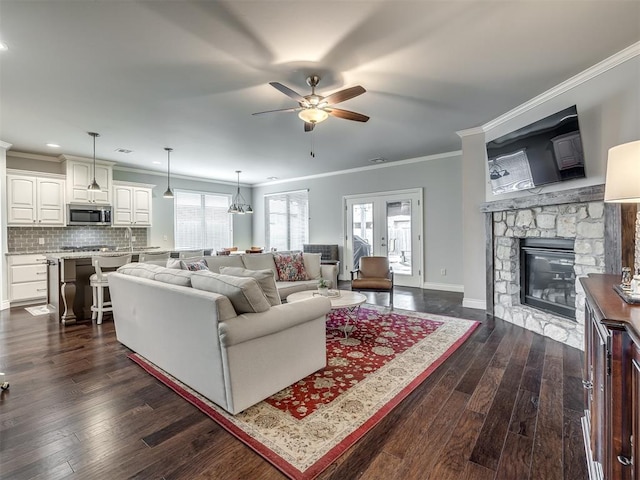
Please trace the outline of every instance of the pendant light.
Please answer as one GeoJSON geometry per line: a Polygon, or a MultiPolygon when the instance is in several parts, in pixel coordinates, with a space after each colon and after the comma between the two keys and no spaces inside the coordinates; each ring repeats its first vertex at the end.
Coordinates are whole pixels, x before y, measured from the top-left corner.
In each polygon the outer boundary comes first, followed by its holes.
{"type": "Polygon", "coordinates": [[[93,137],[93,179],[92,183],[86,188],[91,191],[100,192],[102,187],[97,183],[96,178],[96,160],[95,147],[96,137],[101,136],[95,132],[88,132],[89,135],[93,137]]]}
{"type": "Polygon", "coordinates": [[[167,147],[163,149],[168,152],[167,153],[167,189],[164,193],[162,197],[171,199],[175,197],[170,187],[170,153],[171,153],[173,149],[167,147]]]}
{"type": "Polygon", "coordinates": [[[251,206],[245,202],[246,201],[240,192],[240,185],[239,178],[241,171],[236,171],[237,175],[237,191],[235,196],[233,197],[232,202],[227,212],[231,214],[252,214],[253,210],[251,206]]]}

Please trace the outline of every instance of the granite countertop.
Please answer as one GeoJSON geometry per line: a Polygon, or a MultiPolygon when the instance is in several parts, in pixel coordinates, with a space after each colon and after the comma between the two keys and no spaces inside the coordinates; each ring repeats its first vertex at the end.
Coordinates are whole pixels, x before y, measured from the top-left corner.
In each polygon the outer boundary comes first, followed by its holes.
{"type": "MultiPolygon", "coordinates": [[[[72,252],[67,251],[65,252],[51,252],[43,254],[48,258],[55,259],[90,258],[94,256],[118,256],[129,253],[136,255],[149,251],[151,248],[142,248],[140,249],[135,249],[132,251],[126,250],[106,251],[72,252]]],[[[154,253],[164,253],[171,252],[170,250],[154,250],[154,253]]]]}
{"type": "MultiPolygon", "coordinates": [[[[4,255],[8,256],[12,256],[33,254],[37,254],[54,258],[79,258],[95,256],[110,256],[119,255],[130,252],[127,248],[120,249],[109,251],[84,251],[80,252],[66,251],[48,251],[36,250],[30,251],[8,252],[4,255]]],[[[172,252],[172,250],[162,250],[157,246],[150,246],[148,247],[134,247],[132,254],[139,254],[153,250],[154,253],[161,253],[172,252]]]]}

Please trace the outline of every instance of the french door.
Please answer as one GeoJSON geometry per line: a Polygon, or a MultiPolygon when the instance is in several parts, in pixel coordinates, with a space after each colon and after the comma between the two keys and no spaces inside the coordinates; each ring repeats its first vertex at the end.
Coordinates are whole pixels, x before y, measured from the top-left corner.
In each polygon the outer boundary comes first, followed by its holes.
{"type": "Polygon", "coordinates": [[[423,253],[422,238],[422,189],[408,190],[349,196],[345,196],[345,218],[344,275],[346,279],[350,278],[350,272],[358,266],[360,257],[372,255],[388,257],[394,273],[394,281],[395,285],[422,287],[422,257],[423,253]]]}

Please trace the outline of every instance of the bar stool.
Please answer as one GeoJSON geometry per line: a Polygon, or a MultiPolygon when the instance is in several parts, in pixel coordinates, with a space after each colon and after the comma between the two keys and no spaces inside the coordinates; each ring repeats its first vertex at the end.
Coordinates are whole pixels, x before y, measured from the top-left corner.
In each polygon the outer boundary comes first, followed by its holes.
{"type": "Polygon", "coordinates": [[[96,256],[92,257],[92,265],[96,272],[90,276],[90,285],[92,289],[93,300],[91,308],[92,316],[92,320],[97,319],[97,324],[102,324],[103,313],[113,311],[111,301],[104,302],[104,289],[108,287],[108,277],[111,272],[102,270],[105,268],[114,269],[131,262],[132,254],[124,254],[126,255],[108,256],[96,256]]]}

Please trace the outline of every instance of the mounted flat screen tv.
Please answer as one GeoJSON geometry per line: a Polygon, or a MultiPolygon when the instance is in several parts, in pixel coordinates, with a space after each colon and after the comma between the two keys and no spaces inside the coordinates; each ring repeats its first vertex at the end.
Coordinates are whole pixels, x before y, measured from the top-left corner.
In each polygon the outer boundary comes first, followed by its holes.
{"type": "Polygon", "coordinates": [[[490,181],[493,194],[501,194],[534,188],[554,183],[585,177],[584,156],[576,106],[572,106],[515,131],[495,139],[486,144],[490,181]]]}

